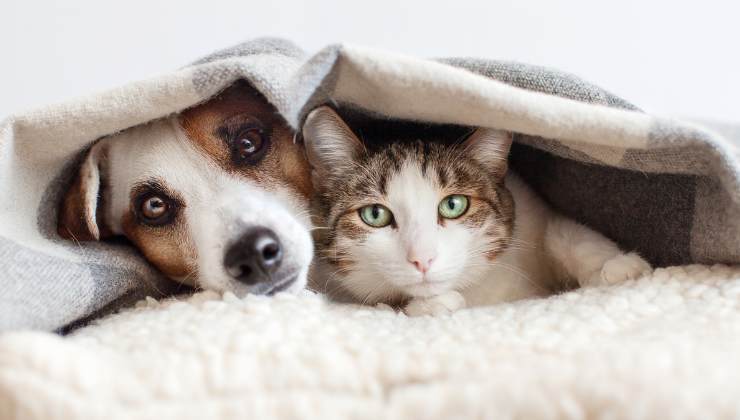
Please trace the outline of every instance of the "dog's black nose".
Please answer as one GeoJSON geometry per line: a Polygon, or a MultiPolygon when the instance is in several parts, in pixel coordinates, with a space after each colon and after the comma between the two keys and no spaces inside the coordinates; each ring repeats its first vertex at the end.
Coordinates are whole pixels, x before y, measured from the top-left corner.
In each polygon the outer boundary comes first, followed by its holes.
{"type": "Polygon", "coordinates": [[[282,248],[278,239],[274,232],[266,228],[261,227],[249,229],[240,239],[233,243],[225,254],[224,263],[225,268],[229,275],[239,281],[249,285],[271,281],[271,276],[278,268],[282,260],[282,248]]]}

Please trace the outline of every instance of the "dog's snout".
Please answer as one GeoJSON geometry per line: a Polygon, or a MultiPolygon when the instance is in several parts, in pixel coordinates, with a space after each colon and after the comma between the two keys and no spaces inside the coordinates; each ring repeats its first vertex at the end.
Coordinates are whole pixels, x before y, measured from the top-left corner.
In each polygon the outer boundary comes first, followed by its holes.
{"type": "Polygon", "coordinates": [[[272,230],[265,228],[253,228],[248,231],[227,250],[224,260],[224,266],[229,275],[240,282],[251,285],[272,280],[272,275],[278,268],[282,260],[283,252],[279,239],[272,230]]]}

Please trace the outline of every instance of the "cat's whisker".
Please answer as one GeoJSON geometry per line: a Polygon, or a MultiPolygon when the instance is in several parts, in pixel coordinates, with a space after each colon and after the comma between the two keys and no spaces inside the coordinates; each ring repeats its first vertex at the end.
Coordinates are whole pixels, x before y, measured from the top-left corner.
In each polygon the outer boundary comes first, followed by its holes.
{"type": "Polygon", "coordinates": [[[509,246],[514,246],[514,245],[535,249],[536,249],[540,247],[532,243],[514,238],[510,238],[509,241],[509,246]]]}
{"type": "Polygon", "coordinates": [[[337,291],[342,290],[344,286],[340,282],[336,281],[338,282],[334,282],[333,287],[329,288],[328,284],[328,282],[323,293],[329,297],[333,297],[337,291]]]}
{"type": "MultiPolygon", "coordinates": [[[[423,249],[426,240],[445,242],[451,246],[438,249],[439,258],[431,270],[442,280],[449,280],[447,286],[458,290],[489,278],[517,282],[517,296],[549,290],[543,278],[549,274],[551,257],[568,273],[578,272],[577,258],[560,258],[553,249],[566,251],[584,242],[596,250],[607,249],[613,255],[611,242],[598,243],[600,238],[584,233],[585,226],[573,227],[541,203],[519,178],[512,174],[499,178],[506,168],[513,134],[488,128],[474,129],[455,138],[418,137],[405,139],[406,132],[381,149],[369,147],[375,136],[366,142],[360,125],[353,133],[332,110],[326,109],[307,121],[303,131],[319,137],[306,139],[314,169],[323,171],[319,186],[324,226],[314,226],[310,231],[321,231],[322,241],[317,246],[317,259],[326,261],[328,269],[323,288],[328,295],[342,289],[364,304],[402,296],[403,285],[419,277],[397,246],[400,241],[411,243],[420,256],[433,256],[423,249]],[[471,190],[483,201],[488,200],[493,211],[471,213],[470,223],[459,223],[457,233],[447,229],[447,223],[436,223],[444,208],[439,207],[442,194],[461,194],[471,190]],[[381,203],[391,211],[395,229],[368,229],[354,232],[337,221],[357,206],[369,202],[381,203]],[[514,209],[500,193],[502,189],[510,193],[519,219],[514,230],[514,209]],[[557,232],[551,233],[548,223],[558,223],[557,232]],[[419,221],[419,226],[403,226],[411,221],[419,221]],[[423,212],[435,210],[434,220],[423,212]],[[439,237],[426,236],[431,230],[439,237]],[[472,215],[482,218],[478,223],[472,215]]],[[[380,138],[397,135],[392,129],[381,127],[380,138]]]]}
{"type": "Polygon", "coordinates": [[[479,266],[492,267],[499,267],[509,271],[519,276],[537,289],[547,292],[547,288],[541,285],[536,282],[529,276],[525,273],[519,269],[515,267],[505,263],[497,262],[493,262],[489,264],[479,264],[479,266]]]}
{"type": "Polygon", "coordinates": [[[368,292],[364,299],[362,301],[362,305],[363,305],[367,304],[368,300],[381,288],[387,286],[381,281],[369,292],[368,292]]]}
{"type": "Polygon", "coordinates": [[[324,289],[323,293],[331,297],[335,292],[343,287],[341,279],[338,274],[334,272],[326,273],[327,275],[328,273],[326,281],[324,285],[324,289]],[[333,282],[334,285],[330,290],[329,283],[333,282]]]}

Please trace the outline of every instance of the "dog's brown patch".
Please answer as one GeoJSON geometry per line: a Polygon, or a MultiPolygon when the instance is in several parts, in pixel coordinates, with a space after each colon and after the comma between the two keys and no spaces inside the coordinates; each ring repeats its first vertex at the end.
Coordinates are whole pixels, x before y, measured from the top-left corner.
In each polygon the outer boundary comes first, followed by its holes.
{"type": "Polygon", "coordinates": [[[67,193],[59,211],[58,234],[63,238],[78,241],[90,241],[99,239],[99,235],[97,227],[92,217],[93,213],[86,209],[87,204],[84,198],[86,194],[86,189],[84,184],[80,179],[83,175],[81,171],[67,193]]]}
{"type": "Polygon", "coordinates": [[[307,200],[313,192],[310,176],[310,170],[302,144],[294,144],[294,133],[272,105],[259,93],[245,82],[238,82],[216,97],[203,104],[187,110],[181,114],[180,123],[188,137],[200,151],[209,156],[225,170],[253,180],[268,189],[280,186],[290,188],[307,200]],[[218,134],[226,122],[235,119],[242,118],[246,121],[253,121],[263,127],[269,136],[269,149],[264,157],[255,164],[236,165],[232,160],[228,144],[218,134]]]}
{"type": "MultiPolygon", "coordinates": [[[[205,155],[226,171],[252,180],[268,189],[283,187],[289,188],[307,201],[313,192],[310,177],[310,170],[302,144],[294,144],[293,132],[274,107],[258,92],[244,81],[239,81],[211,100],[182,112],[179,121],[188,139],[205,155]],[[220,134],[228,122],[240,119],[260,125],[269,137],[268,150],[261,160],[252,165],[248,164],[237,165],[232,159],[230,147],[220,134]]],[[[129,211],[124,218],[122,225],[125,233],[139,248],[146,258],[167,275],[174,278],[190,277],[197,268],[197,251],[188,233],[188,225],[184,217],[178,217],[175,222],[167,226],[153,227],[138,223],[133,212],[129,211]]]]}
{"type": "Polygon", "coordinates": [[[77,241],[86,241],[99,240],[113,235],[105,220],[105,208],[104,195],[99,193],[105,180],[101,174],[103,170],[102,165],[106,155],[106,151],[101,144],[97,144],[89,151],[64,198],[59,209],[58,218],[58,233],[62,238],[77,241]]]}
{"type": "MultiPolygon", "coordinates": [[[[301,201],[308,201],[313,191],[310,176],[310,170],[302,144],[294,144],[293,132],[276,110],[265,98],[246,82],[239,81],[214,98],[183,112],[178,119],[188,139],[205,155],[226,171],[255,181],[266,189],[285,188],[292,190],[301,201]],[[232,160],[230,147],[219,134],[225,123],[233,117],[252,119],[259,122],[269,136],[269,148],[261,160],[253,165],[236,165],[232,160]]],[[[182,213],[173,222],[160,226],[152,226],[138,221],[133,208],[134,196],[130,200],[131,206],[121,219],[123,234],[134,243],[147,259],[169,277],[192,282],[197,268],[197,251],[189,232],[188,222],[182,213]]],[[[104,154],[93,153],[99,142],[89,153],[60,206],[58,232],[64,238],[81,241],[102,239],[112,234],[107,224],[102,222],[106,207],[98,158],[105,158],[104,154]],[[98,197],[97,204],[89,197],[98,197]]],[[[182,200],[183,211],[188,204],[182,200]]]]}
{"type": "Polygon", "coordinates": [[[180,280],[186,283],[195,277],[197,268],[197,252],[188,232],[188,226],[185,218],[178,215],[173,223],[163,226],[148,226],[139,222],[136,217],[132,208],[123,215],[122,226],[125,236],[135,244],[143,255],[162,272],[169,277],[180,280]]]}

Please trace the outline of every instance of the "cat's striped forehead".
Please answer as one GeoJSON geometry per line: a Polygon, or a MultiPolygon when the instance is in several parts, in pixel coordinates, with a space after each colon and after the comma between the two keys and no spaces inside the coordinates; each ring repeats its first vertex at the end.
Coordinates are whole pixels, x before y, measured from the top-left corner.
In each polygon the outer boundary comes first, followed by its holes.
{"type": "Polygon", "coordinates": [[[410,166],[417,168],[421,175],[440,190],[450,189],[459,190],[489,190],[494,182],[485,172],[476,161],[466,158],[463,148],[427,141],[417,140],[417,141],[397,143],[375,150],[370,150],[353,165],[351,170],[339,175],[336,179],[338,185],[333,190],[342,195],[352,196],[354,200],[360,197],[374,198],[388,195],[388,184],[406,168],[410,166]]]}
{"type": "Polygon", "coordinates": [[[317,231],[317,248],[322,261],[335,270],[333,280],[339,280],[356,297],[369,301],[396,297],[400,290],[417,280],[422,271],[432,284],[457,284],[467,278],[463,273],[485,266],[508,246],[513,229],[514,206],[511,195],[505,187],[506,159],[512,138],[511,133],[495,129],[436,126],[382,122],[362,125],[348,124],[331,108],[321,107],[308,114],[303,129],[314,184],[319,192],[315,199],[321,230],[317,231]],[[453,196],[465,203],[463,212],[450,216],[443,206],[453,196]],[[366,211],[382,209],[384,223],[373,223],[375,216],[369,217],[366,211]]]}
{"type": "Polygon", "coordinates": [[[335,173],[323,194],[325,224],[328,230],[318,243],[318,248],[323,259],[347,276],[357,273],[368,255],[379,256],[379,261],[368,263],[396,267],[404,264],[410,243],[435,245],[444,259],[463,249],[473,249],[473,254],[493,259],[507,248],[513,228],[513,202],[501,179],[496,178],[480,162],[469,155],[464,147],[425,141],[394,143],[358,156],[356,161],[335,173]],[[387,207],[393,214],[393,222],[388,229],[378,229],[367,225],[360,220],[358,209],[370,204],[380,204],[387,207]],[[452,221],[439,217],[438,206],[443,198],[455,194],[469,196],[470,206],[463,216],[452,221]],[[430,236],[423,232],[439,232],[430,236]]]}

